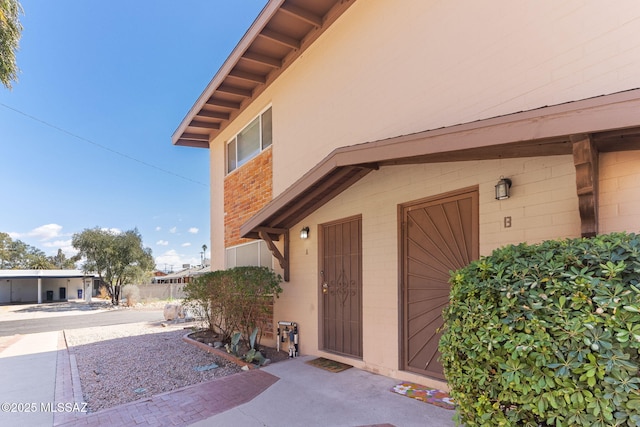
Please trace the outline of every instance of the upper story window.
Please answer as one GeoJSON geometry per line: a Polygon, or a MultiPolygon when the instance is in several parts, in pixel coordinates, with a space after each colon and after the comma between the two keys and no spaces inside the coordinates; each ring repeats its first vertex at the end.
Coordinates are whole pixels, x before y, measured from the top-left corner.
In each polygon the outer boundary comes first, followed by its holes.
{"type": "Polygon", "coordinates": [[[270,106],[268,109],[263,112],[227,143],[227,173],[231,172],[250,160],[272,144],[272,110],[270,106]]]}

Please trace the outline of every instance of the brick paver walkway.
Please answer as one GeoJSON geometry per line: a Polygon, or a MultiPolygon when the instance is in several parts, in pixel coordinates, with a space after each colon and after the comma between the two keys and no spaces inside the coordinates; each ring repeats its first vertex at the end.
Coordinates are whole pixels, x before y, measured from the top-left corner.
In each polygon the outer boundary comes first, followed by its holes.
{"type": "MultiPolygon", "coordinates": [[[[276,382],[279,378],[264,371],[255,369],[157,395],[152,397],[89,414],[77,413],[60,413],[54,415],[54,425],[67,427],[76,426],[171,426],[181,426],[191,424],[250,401],[276,382]]],[[[65,367],[63,357],[59,357],[58,375],[69,374],[68,358],[65,367]]],[[[60,396],[67,402],[74,401],[67,396],[73,395],[73,391],[69,391],[71,382],[67,380],[64,384],[67,392],[61,391],[60,396]]]]}

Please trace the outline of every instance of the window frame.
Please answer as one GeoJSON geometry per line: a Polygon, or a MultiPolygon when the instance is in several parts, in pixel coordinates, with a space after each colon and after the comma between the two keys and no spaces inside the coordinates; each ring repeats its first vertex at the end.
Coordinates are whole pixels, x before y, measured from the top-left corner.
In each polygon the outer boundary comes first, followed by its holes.
{"type": "Polygon", "coordinates": [[[238,132],[230,139],[227,141],[225,151],[226,175],[230,174],[257,156],[273,144],[273,120],[272,105],[269,105],[254,117],[238,132]],[[239,159],[238,155],[239,151],[238,136],[254,124],[257,120],[258,122],[259,150],[253,154],[244,159],[239,159]],[[268,145],[265,145],[264,125],[264,121],[263,117],[269,112],[271,116],[271,121],[270,132],[271,136],[268,141],[268,145]],[[230,153],[233,153],[231,157],[230,159],[230,153]],[[231,162],[233,162],[233,168],[231,163],[231,162]]]}
{"type": "MultiPolygon", "coordinates": [[[[228,247],[225,248],[225,269],[233,268],[239,266],[237,262],[237,249],[241,247],[245,247],[253,245],[257,245],[257,256],[258,266],[262,267],[265,266],[271,269],[274,269],[274,258],[264,240],[257,240],[228,247]],[[269,260],[269,265],[262,265],[263,255],[267,255],[269,260]]],[[[240,266],[246,266],[245,264],[240,266]]]]}

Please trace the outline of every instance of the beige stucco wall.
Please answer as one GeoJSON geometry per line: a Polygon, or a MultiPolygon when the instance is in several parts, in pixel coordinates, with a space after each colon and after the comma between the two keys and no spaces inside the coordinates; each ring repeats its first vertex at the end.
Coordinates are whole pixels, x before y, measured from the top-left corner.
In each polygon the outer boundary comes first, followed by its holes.
{"type": "Polygon", "coordinates": [[[415,375],[398,371],[400,330],[399,323],[398,205],[407,202],[467,187],[479,186],[479,227],[481,255],[487,254],[497,247],[509,243],[517,243],[524,240],[532,243],[551,238],[581,235],[575,187],[575,172],[572,155],[534,158],[384,167],[370,174],[293,228],[291,243],[291,282],[283,284],[284,291],[275,306],[275,320],[299,321],[301,351],[305,354],[319,354],[318,329],[318,224],[356,215],[362,214],[363,264],[363,361],[343,360],[365,369],[404,379],[418,380],[415,375]],[[513,179],[512,198],[499,202],[494,199],[494,187],[501,174],[513,179]],[[304,226],[311,227],[311,237],[300,241],[295,232],[304,226]],[[512,228],[504,228],[503,220],[505,216],[512,216],[512,228]]]}
{"type": "Polygon", "coordinates": [[[386,0],[357,1],[276,83],[267,97],[273,102],[274,126],[274,194],[280,193],[334,148],[437,128],[640,87],[640,3],[633,0],[622,1],[611,7],[592,1],[494,1],[490,2],[403,0],[400,4],[386,0]]]}

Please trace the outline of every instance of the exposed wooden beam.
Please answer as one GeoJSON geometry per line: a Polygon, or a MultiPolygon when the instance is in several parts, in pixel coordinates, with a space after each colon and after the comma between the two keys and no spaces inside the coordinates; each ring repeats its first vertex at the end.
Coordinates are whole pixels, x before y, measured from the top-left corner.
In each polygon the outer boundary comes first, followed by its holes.
{"type": "Polygon", "coordinates": [[[221,107],[222,107],[236,110],[240,108],[240,103],[213,98],[212,98],[207,101],[208,106],[209,105],[221,107]]]}
{"type": "Polygon", "coordinates": [[[211,111],[205,110],[201,110],[197,115],[197,117],[201,117],[212,118],[216,119],[229,120],[230,116],[230,114],[225,112],[211,111]]]}
{"type": "Polygon", "coordinates": [[[281,11],[291,15],[298,19],[299,19],[317,27],[321,27],[323,23],[322,18],[309,11],[308,10],[287,2],[284,2],[280,8],[281,11]]]}
{"type": "Polygon", "coordinates": [[[576,169],[576,188],[579,201],[579,209],[581,220],[581,231],[582,237],[592,237],[598,234],[598,180],[599,172],[597,148],[590,135],[575,135],[570,137],[573,145],[573,151],[574,165],[576,169]]]}
{"type": "Polygon", "coordinates": [[[250,98],[252,95],[252,91],[248,89],[241,88],[234,86],[226,84],[221,84],[216,90],[224,93],[241,96],[246,98],[250,98]]]}
{"type": "Polygon", "coordinates": [[[266,83],[266,77],[259,75],[240,70],[232,70],[227,74],[231,77],[262,84],[266,83]]]}
{"type": "Polygon", "coordinates": [[[181,139],[191,140],[196,141],[202,141],[207,143],[208,145],[209,139],[209,135],[207,134],[187,133],[183,133],[181,139]]]}
{"type": "Polygon", "coordinates": [[[355,168],[351,171],[356,173],[347,176],[334,188],[330,191],[321,194],[314,202],[314,203],[307,206],[303,209],[296,211],[296,215],[288,218],[286,224],[292,226],[302,218],[305,218],[327,203],[332,199],[358,181],[372,171],[372,169],[364,168],[355,168]]]}
{"type": "Polygon", "coordinates": [[[343,167],[334,171],[322,184],[306,192],[302,197],[298,198],[290,208],[282,210],[278,216],[270,219],[269,224],[281,224],[291,222],[290,218],[295,217],[295,222],[312,212],[327,201],[334,197],[338,193],[334,190],[329,192],[327,190],[335,187],[339,190],[349,186],[353,183],[349,178],[353,173],[354,169],[364,172],[360,176],[366,175],[372,169],[347,167],[343,167]]]}
{"type": "Polygon", "coordinates": [[[243,59],[268,66],[277,69],[282,67],[282,61],[276,58],[271,57],[264,55],[251,52],[245,52],[242,57],[243,59]]]}
{"type": "Polygon", "coordinates": [[[596,145],[599,152],[627,151],[640,149],[640,129],[636,128],[631,129],[624,129],[602,132],[592,135],[592,138],[596,145]]]}
{"type": "Polygon", "coordinates": [[[192,120],[189,125],[191,127],[195,127],[209,129],[216,129],[214,130],[220,129],[220,123],[209,122],[197,120],[192,120]]]}
{"type": "Polygon", "coordinates": [[[185,146],[197,148],[209,148],[209,144],[207,140],[207,142],[190,140],[184,139],[179,139],[176,144],[177,145],[181,146],[185,146]]]}
{"type": "Polygon", "coordinates": [[[259,35],[265,38],[269,39],[286,47],[297,50],[300,49],[300,41],[292,37],[287,36],[281,33],[266,28],[261,31],[259,35]]]}
{"type": "Polygon", "coordinates": [[[268,233],[272,236],[272,239],[278,241],[278,238],[273,236],[275,236],[283,235],[288,232],[288,229],[283,228],[263,227],[259,227],[255,230],[258,231],[263,231],[268,233]]]}
{"type": "Polygon", "coordinates": [[[282,254],[274,243],[267,229],[263,228],[259,228],[257,229],[260,239],[264,240],[267,245],[273,256],[277,258],[281,267],[284,271],[284,281],[289,282],[290,277],[289,258],[289,230],[283,230],[284,240],[284,254],[282,254]]]}

